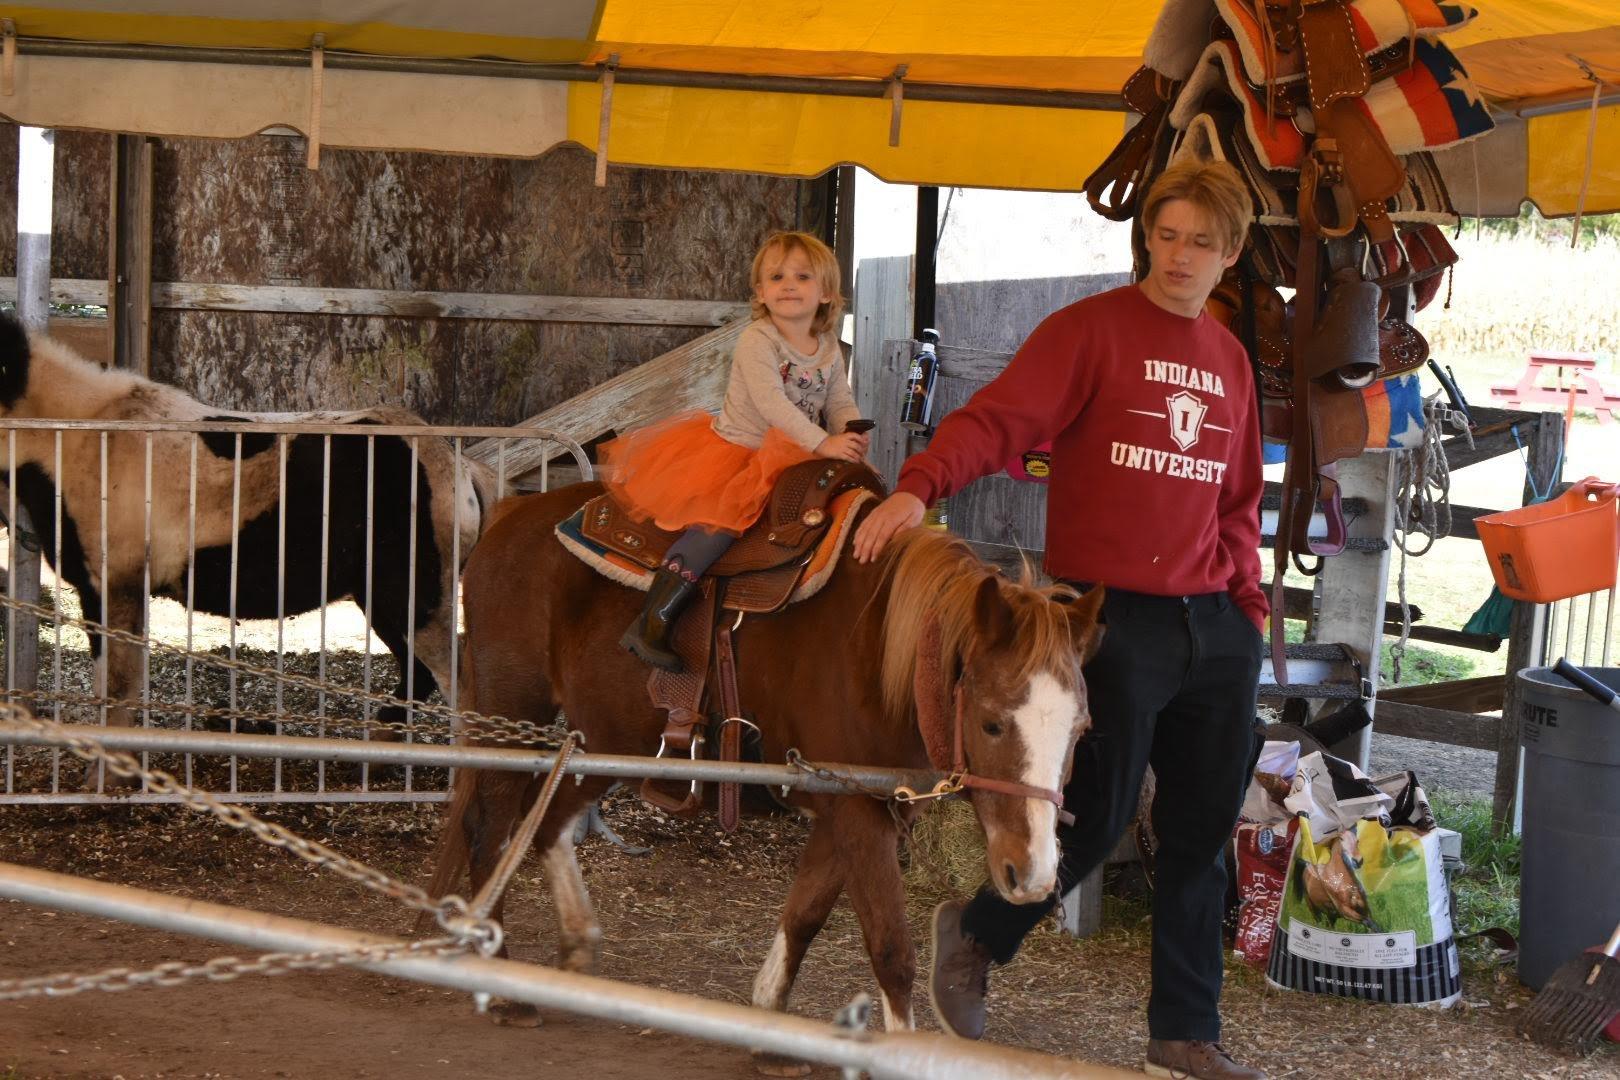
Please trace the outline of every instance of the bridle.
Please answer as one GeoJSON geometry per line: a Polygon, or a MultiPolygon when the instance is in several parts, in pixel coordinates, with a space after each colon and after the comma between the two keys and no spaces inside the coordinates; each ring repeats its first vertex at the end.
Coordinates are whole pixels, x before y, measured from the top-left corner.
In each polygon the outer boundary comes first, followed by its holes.
{"type": "MultiPolygon", "coordinates": [[[[948,775],[927,792],[918,792],[904,785],[896,788],[894,795],[899,802],[912,802],[958,794],[964,790],[977,790],[1048,801],[1056,807],[1059,822],[1066,825],[1074,824],[1074,816],[1063,808],[1063,794],[1056,789],[978,775],[968,770],[964,742],[966,699],[962,675],[954,680],[952,730],[949,737],[953,747],[948,775]]],[[[945,720],[937,704],[942,696],[938,692],[942,679],[938,623],[931,620],[920,636],[914,687],[918,725],[931,765],[946,772],[944,745],[946,741],[945,720]]]]}

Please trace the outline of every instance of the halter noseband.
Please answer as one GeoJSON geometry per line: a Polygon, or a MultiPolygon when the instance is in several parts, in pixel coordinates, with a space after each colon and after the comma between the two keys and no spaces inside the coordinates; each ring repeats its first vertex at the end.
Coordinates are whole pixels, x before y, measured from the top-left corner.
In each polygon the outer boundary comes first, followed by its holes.
{"type": "MultiPolygon", "coordinates": [[[[950,774],[929,792],[919,793],[903,785],[895,790],[895,797],[902,802],[910,802],[956,794],[965,789],[975,789],[1026,798],[1041,799],[1052,803],[1057,809],[1058,821],[1066,826],[1074,824],[1074,815],[1063,808],[1063,794],[1055,789],[981,776],[968,772],[964,744],[965,695],[960,677],[954,686],[953,761],[950,774]]],[[[935,743],[924,729],[923,734],[925,744],[932,753],[935,743]]],[[[927,723],[919,706],[918,718],[920,727],[927,723]]]]}

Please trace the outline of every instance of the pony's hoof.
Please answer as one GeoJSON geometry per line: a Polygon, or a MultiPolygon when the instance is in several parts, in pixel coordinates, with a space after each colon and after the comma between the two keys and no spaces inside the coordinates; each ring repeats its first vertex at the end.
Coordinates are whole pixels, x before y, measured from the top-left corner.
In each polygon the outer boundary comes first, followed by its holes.
{"type": "Polygon", "coordinates": [[[538,1008],[528,1003],[500,1000],[491,1004],[488,1013],[493,1022],[500,1026],[523,1028],[538,1028],[543,1024],[538,1008]]]}
{"type": "Polygon", "coordinates": [[[813,1070],[810,1063],[766,1051],[753,1051],[754,1067],[760,1075],[776,1077],[801,1077],[809,1075],[813,1070]]]}
{"type": "Polygon", "coordinates": [[[591,932],[565,938],[559,950],[559,968],[572,973],[592,975],[596,973],[600,962],[602,947],[602,932],[598,928],[591,932]]]}

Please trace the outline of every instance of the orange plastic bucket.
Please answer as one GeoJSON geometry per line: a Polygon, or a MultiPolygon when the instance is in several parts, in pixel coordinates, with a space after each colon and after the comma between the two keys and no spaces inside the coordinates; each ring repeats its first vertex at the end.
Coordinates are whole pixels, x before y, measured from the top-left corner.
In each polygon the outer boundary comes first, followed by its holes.
{"type": "Polygon", "coordinates": [[[1612,588],[1616,582],[1616,568],[1620,555],[1620,513],[1616,513],[1620,486],[1589,477],[1576,483],[1557,499],[1477,518],[1475,524],[1498,588],[1507,596],[1540,604],[1612,588]]]}

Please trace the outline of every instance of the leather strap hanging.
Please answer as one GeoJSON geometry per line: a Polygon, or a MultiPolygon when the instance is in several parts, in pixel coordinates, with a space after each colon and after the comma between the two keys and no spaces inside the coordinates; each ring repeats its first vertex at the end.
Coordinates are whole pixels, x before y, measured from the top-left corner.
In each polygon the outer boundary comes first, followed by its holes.
{"type": "MultiPolygon", "coordinates": [[[[715,633],[716,672],[720,703],[719,759],[723,762],[735,762],[741,760],[743,718],[737,686],[736,660],[732,636],[734,625],[726,620],[722,611],[715,633]]],[[[718,812],[720,828],[728,834],[734,832],[739,822],[741,784],[736,781],[722,781],[718,786],[718,812]]]]}
{"type": "MultiPolygon", "coordinates": [[[[673,634],[673,650],[681,657],[685,670],[677,673],[654,669],[648,679],[648,693],[653,707],[667,711],[666,725],[661,735],[658,757],[702,759],[707,727],[702,706],[707,681],[717,602],[711,587],[705,581],[703,590],[676,624],[673,634]]],[[[702,783],[692,781],[683,796],[674,795],[664,784],[652,778],[643,778],[639,793],[643,800],[672,814],[685,815],[693,813],[701,807],[703,798],[702,783]]]]}

